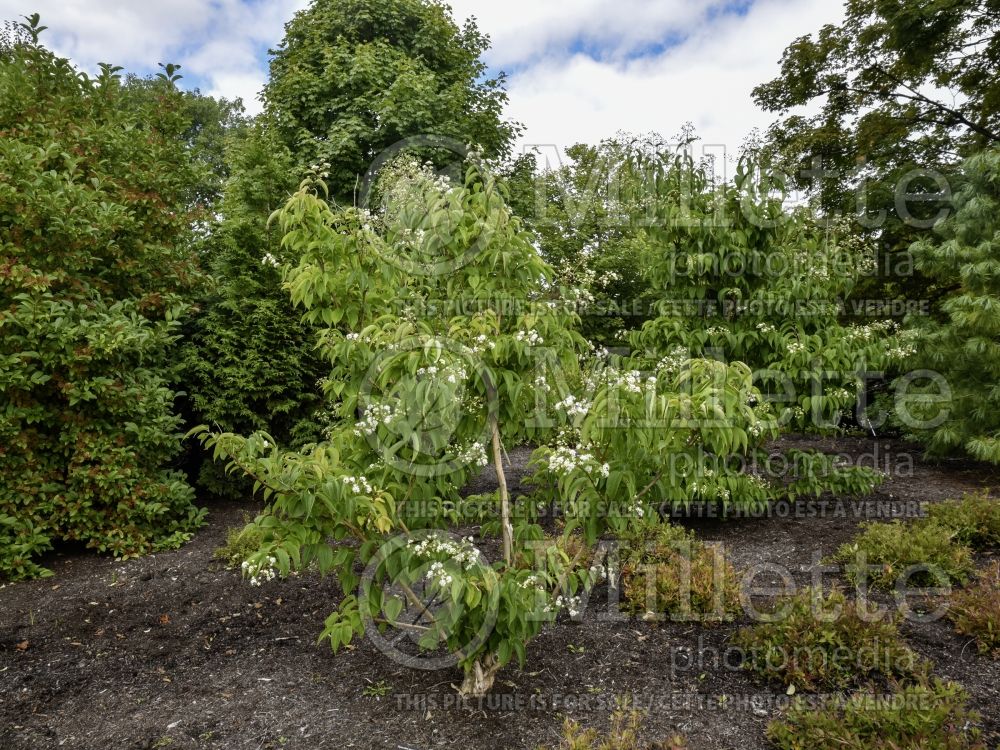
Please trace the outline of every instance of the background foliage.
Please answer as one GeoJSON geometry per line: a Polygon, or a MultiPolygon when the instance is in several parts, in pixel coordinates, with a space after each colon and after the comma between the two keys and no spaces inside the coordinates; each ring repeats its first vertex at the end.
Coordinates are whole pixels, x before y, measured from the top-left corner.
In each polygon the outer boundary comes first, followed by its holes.
{"type": "Polygon", "coordinates": [[[140,94],[123,83],[107,65],[95,79],[78,73],[70,64],[37,44],[38,20],[35,16],[21,32],[29,37],[0,49],[0,255],[0,390],[4,394],[0,422],[0,510],[6,535],[15,539],[0,557],[5,572],[17,576],[40,572],[26,560],[55,539],[79,541],[124,557],[178,544],[200,523],[202,513],[193,506],[193,491],[169,464],[180,448],[180,420],[174,413],[169,354],[188,295],[202,282],[190,240],[191,225],[202,210],[196,188],[206,182],[204,174],[186,147],[185,101],[167,80],[152,84],[140,94]]]}

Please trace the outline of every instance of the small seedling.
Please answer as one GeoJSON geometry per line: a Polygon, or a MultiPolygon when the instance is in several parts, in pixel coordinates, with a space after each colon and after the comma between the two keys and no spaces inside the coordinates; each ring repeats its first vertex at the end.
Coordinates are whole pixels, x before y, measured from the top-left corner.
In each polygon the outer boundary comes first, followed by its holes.
{"type": "Polygon", "coordinates": [[[362,695],[366,697],[373,697],[377,699],[384,697],[390,693],[393,687],[383,679],[377,682],[371,682],[363,688],[362,695]]]}

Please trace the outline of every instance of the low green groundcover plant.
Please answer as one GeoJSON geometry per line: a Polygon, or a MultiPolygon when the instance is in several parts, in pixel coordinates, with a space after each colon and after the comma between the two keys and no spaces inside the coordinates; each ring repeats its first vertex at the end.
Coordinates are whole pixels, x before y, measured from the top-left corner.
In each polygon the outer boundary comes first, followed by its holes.
{"type": "Polygon", "coordinates": [[[1000,546],[1000,501],[990,497],[986,491],[967,495],[961,499],[930,504],[927,509],[927,515],[929,520],[953,531],[957,541],[977,549],[984,549],[1000,546]]]}
{"type": "Polygon", "coordinates": [[[800,698],[783,719],[768,726],[768,738],[780,750],[934,750],[985,750],[986,745],[980,741],[980,731],[974,727],[981,717],[965,708],[966,693],[959,685],[934,679],[931,683],[906,685],[898,693],[883,695],[857,693],[844,700],[817,708],[800,698]]]}
{"type": "Polygon", "coordinates": [[[794,595],[776,601],[774,612],[761,622],[737,632],[733,643],[744,651],[744,666],[764,678],[784,685],[795,691],[841,691],[877,680],[883,681],[899,678],[912,678],[926,673],[927,665],[901,640],[895,620],[887,616],[877,620],[859,613],[859,605],[835,589],[825,597],[819,588],[806,588],[794,595]]]}
{"type": "Polygon", "coordinates": [[[245,513],[243,525],[231,528],[227,531],[225,544],[214,551],[213,557],[224,562],[227,567],[238,568],[254,553],[260,549],[263,542],[263,534],[259,527],[254,524],[251,517],[245,513]]]}
{"type": "Polygon", "coordinates": [[[620,556],[625,606],[630,611],[651,618],[662,613],[670,618],[715,622],[732,619],[740,609],[740,587],[734,570],[719,548],[706,545],[695,534],[676,525],[643,522],[621,536],[620,556]]]}
{"type": "Polygon", "coordinates": [[[921,521],[913,523],[895,521],[891,523],[872,522],[863,524],[863,530],[853,541],[840,546],[833,559],[843,564],[849,579],[856,585],[863,585],[866,581],[879,588],[890,588],[898,584],[913,587],[939,587],[968,581],[974,570],[972,550],[957,540],[959,532],[933,521],[921,521]]]}
{"type": "Polygon", "coordinates": [[[610,730],[604,737],[595,729],[583,729],[579,723],[567,718],[563,728],[563,736],[555,747],[540,746],[537,750],[685,750],[688,746],[685,738],[677,734],[666,741],[649,744],[640,741],[641,727],[644,717],[643,711],[630,710],[626,707],[620,707],[612,713],[610,730]]]}
{"type": "Polygon", "coordinates": [[[1000,656],[1000,562],[994,561],[987,569],[981,572],[975,584],[954,594],[950,602],[947,616],[953,622],[958,633],[974,638],[981,653],[991,654],[995,657],[1000,656]]]}

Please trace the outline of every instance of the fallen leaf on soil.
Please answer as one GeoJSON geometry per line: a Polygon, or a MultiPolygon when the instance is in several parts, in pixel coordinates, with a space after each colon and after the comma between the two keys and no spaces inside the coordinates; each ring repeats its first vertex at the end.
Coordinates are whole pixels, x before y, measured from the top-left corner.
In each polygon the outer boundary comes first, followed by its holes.
{"type": "Polygon", "coordinates": [[[20,651],[25,651],[29,648],[30,644],[28,640],[26,640],[16,644],[15,648],[20,651]]]}
{"type": "Polygon", "coordinates": [[[159,616],[159,623],[162,625],[166,625],[170,623],[171,621],[170,616],[166,614],[159,616]]]}

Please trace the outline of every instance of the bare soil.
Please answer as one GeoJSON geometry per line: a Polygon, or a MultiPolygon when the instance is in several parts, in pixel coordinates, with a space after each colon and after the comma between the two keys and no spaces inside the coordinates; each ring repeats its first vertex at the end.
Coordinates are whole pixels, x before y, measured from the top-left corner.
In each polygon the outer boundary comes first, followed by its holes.
{"type": "MultiPolygon", "coordinates": [[[[648,714],[646,729],[650,741],[684,733],[691,748],[753,750],[766,747],[765,728],[787,699],[783,691],[715,658],[744,621],[711,627],[685,622],[651,623],[618,615],[604,588],[596,592],[580,621],[561,620],[529,645],[525,670],[511,666],[501,672],[492,695],[481,703],[459,705],[452,685],[462,676],[453,670],[423,672],[399,667],[362,638],[351,650],[335,655],[315,639],[341,595],[335,580],[306,574],[254,588],[211,557],[229,527],[240,524],[246,506],[223,504],[211,507],[210,524],[181,550],[123,562],[66,549],[46,560],[56,577],[0,588],[0,748],[6,750],[58,748],[106,750],[213,748],[264,750],[278,748],[521,749],[556,743],[566,715],[603,731],[616,698],[629,694],[648,714]]],[[[872,459],[892,476],[873,498],[837,498],[776,507],[767,518],[684,518],[704,539],[722,543],[739,571],[772,563],[789,568],[798,584],[810,582],[809,566],[855,534],[859,522],[911,514],[917,503],[938,501],[997,483],[997,470],[970,461],[925,462],[912,445],[859,438],[805,439],[783,443],[872,459]]],[[[1000,739],[1000,662],[983,656],[945,621],[903,627],[911,646],[936,663],[936,672],[966,686],[991,747],[1000,739]]],[[[526,451],[511,451],[514,496],[525,467],[526,451]]],[[[766,570],[755,580],[759,586],[778,577],[766,570]]],[[[472,490],[490,490],[488,476],[472,490]]]]}

